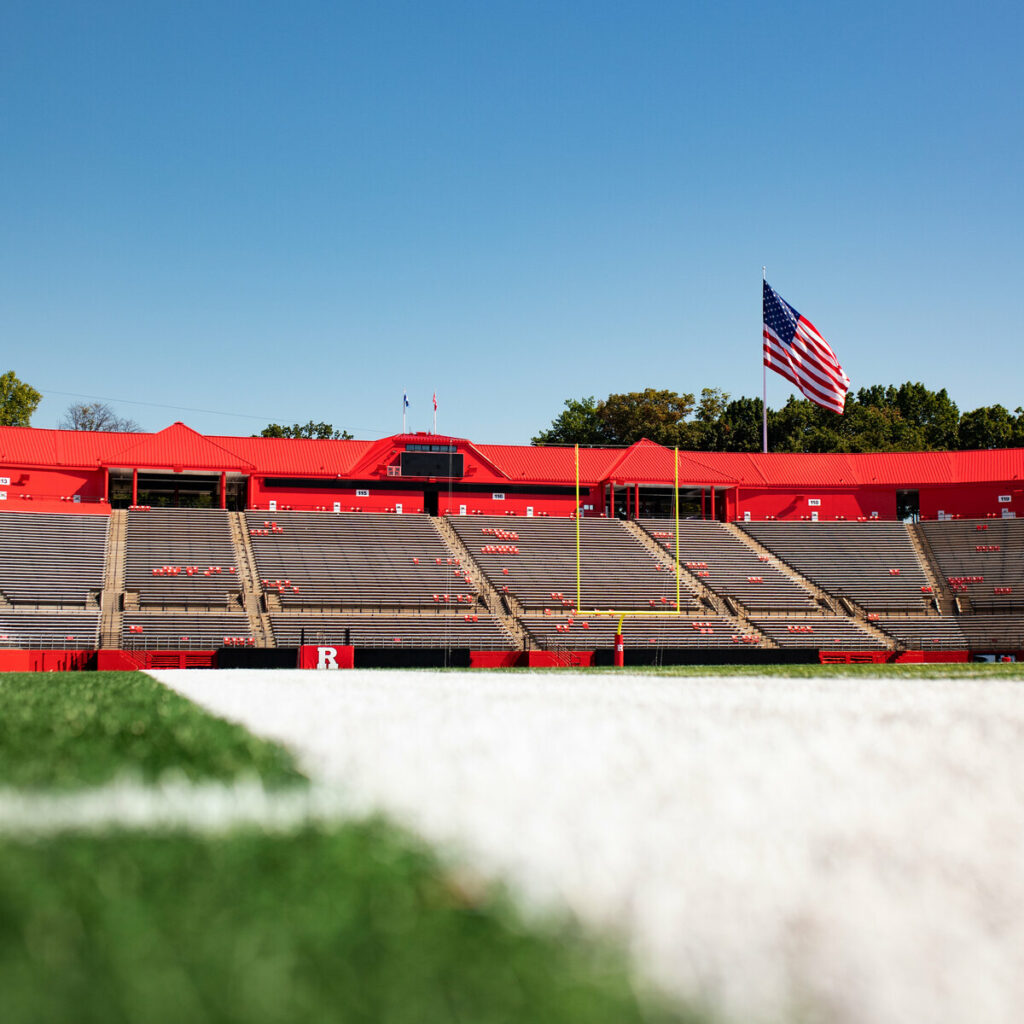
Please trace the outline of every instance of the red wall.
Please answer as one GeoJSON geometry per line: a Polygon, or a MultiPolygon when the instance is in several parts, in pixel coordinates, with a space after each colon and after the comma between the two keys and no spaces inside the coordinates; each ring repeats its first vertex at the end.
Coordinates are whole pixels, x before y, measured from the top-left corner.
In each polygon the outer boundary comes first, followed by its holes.
{"type": "MultiPolygon", "coordinates": [[[[400,490],[376,490],[371,484],[368,496],[356,497],[356,488],[339,487],[335,490],[265,488],[260,478],[255,478],[252,485],[252,508],[267,511],[270,499],[277,501],[277,511],[283,511],[288,506],[297,511],[310,511],[322,506],[331,512],[335,501],[341,502],[341,510],[347,512],[355,508],[368,512],[384,512],[392,510],[398,504],[403,504],[403,514],[419,513],[424,510],[423,490],[411,487],[400,490]]],[[[575,508],[575,495],[561,496],[533,496],[508,493],[504,500],[496,500],[492,497],[500,485],[495,485],[495,491],[475,494],[453,491],[450,497],[443,487],[438,496],[438,514],[459,514],[460,505],[466,505],[467,514],[506,515],[526,516],[528,507],[532,507],[535,515],[545,513],[550,516],[570,516],[575,508]]],[[[595,504],[595,510],[587,515],[599,515],[603,510],[600,500],[600,490],[595,495],[582,491],[581,504],[595,504]]]]}
{"type": "Polygon", "coordinates": [[[4,467],[0,472],[0,476],[11,477],[12,484],[0,487],[8,496],[6,501],[0,501],[0,509],[30,510],[41,502],[61,502],[62,498],[78,495],[84,503],[104,500],[105,470],[85,471],[46,469],[33,469],[17,470],[4,467]],[[30,495],[32,500],[24,500],[22,495],[30,495]]]}
{"type": "Polygon", "coordinates": [[[310,511],[324,506],[328,511],[333,510],[333,502],[341,502],[341,510],[347,512],[354,508],[367,512],[383,512],[393,509],[396,504],[402,504],[404,513],[423,512],[423,490],[376,490],[370,486],[370,497],[356,497],[356,488],[339,486],[336,490],[307,489],[265,488],[261,478],[254,478],[251,488],[251,508],[267,511],[271,500],[277,501],[277,511],[283,511],[287,505],[297,511],[310,511]]]}
{"type": "Polygon", "coordinates": [[[808,488],[797,491],[755,490],[740,489],[738,507],[735,518],[742,521],[745,511],[750,511],[752,521],[762,520],[770,516],[782,520],[798,520],[810,517],[816,510],[819,520],[835,520],[838,516],[853,521],[861,517],[870,518],[874,511],[881,520],[896,520],[896,504],[895,489],[887,490],[834,491],[808,488]],[[819,499],[820,505],[811,507],[807,501],[812,498],[819,499]]]}
{"type": "Polygon", "coordinates": [[[48,650],[32,649],[28,650],[4,649],[0,651],[0,671],[75,671],[94,668],[97,652],[92,650],[48,650]]]}
{"type": "MultiPolygon", "coordinates": [[[[526,517],[528,508],[532,508],[535,516],[543,514],[554,517],[567,517],[572,515],[575,508],[575,497],[554,497],[548,496],[538,497],[511,495],[504,500],[496,501],[487,496],[454,494],[450,503],[447,495],[442,495],[439,504],[439,513],[443,515],[450,510],[450,514],[458,516],[461,505],[466,504],[467,515],[477,514],[492,515],[513,515],[526,517]]],[[[586,503],[581,497],[581,503],[586,503]]]]}
{"type": "Polygon", "coordinates": [[[955,514],[963,518],[984,518],[990,515],[1001,516],[1004,509],[1015,511],[1018,518],[1024,517],[1024,493],[1018,481],[1001,485],[981,484],[952,487],[922,489],[919,494],[921,516],[925,519],[937,519],[939,511],[955,514]],[[1001,495],[1010,495],[1011,503],[1000,503],[997,498],[1001,495]]]}

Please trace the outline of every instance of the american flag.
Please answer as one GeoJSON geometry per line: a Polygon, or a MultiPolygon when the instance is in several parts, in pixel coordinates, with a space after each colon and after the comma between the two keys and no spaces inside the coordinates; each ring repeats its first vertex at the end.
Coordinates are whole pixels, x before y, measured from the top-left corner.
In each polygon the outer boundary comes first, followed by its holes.
{"type": "Polygon", "coordinates": [[[763,360],[765,365],[790,381],[810,400],[839,414],[843,414],[846,395],[850,382],[831,347],[811,323],[777,294],[765,281],[763,285],[763,360]]]}

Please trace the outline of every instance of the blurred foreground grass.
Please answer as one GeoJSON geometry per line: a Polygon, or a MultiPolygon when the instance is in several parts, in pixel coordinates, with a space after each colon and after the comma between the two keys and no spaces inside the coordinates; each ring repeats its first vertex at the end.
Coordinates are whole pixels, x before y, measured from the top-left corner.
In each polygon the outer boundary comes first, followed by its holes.
{"type": "Polygon", "coordinates": [[[122,831],[101,835],[67,834],[36,840],[0,840],[0,1002],[4,1024],[70,1020],[86,1024],[293,1024],[304,1021],[379,1024],[513,1024],[618,1024],[696,1021],[634,992],[622,953],[582,935],[566,922],[525,922],[504,893],[447,873],[427,848],[385,823],[370,821],[276,835],[246,829],[219,837],[122,831]]]}
{"type": "Polygon", "coordinates": [[[169,772],[179,773],[190,781],[211,780],[227,782],[242,777],[257,777],[270,786],[302,781],[291,755],[280,746],[253,736],[243,728],[214,717],[142,672],[72,672],[64,673],[0,673],[0,786],[69,788],[99,785],[128,772],[150,782],[169,772]]]}

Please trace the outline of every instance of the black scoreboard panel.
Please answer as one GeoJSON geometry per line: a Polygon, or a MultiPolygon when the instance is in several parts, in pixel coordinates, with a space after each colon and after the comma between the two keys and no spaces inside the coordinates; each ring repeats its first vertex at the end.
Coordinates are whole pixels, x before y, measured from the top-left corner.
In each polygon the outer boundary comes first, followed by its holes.
{"type": "Polygon", "coordinates": [[[401,454],[401,476],[447,478],[461,478],[463,474],[463,455],[459,453],[404,451],[401,454]]]}

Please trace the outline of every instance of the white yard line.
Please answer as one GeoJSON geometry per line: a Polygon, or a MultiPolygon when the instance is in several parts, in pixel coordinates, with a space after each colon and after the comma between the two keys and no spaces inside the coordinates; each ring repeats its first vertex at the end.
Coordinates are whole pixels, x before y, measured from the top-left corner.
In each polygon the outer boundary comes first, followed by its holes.
{"type": "Polygon", "coordinates": [[[153,674],[203,706],[290,746],[326,793],[343,786],[353,807],[378,807],[437,843],[455,848],[485,870],[505,876],[531,900],[563,902],[588,922],[623,930],[640,961],[658,982],[686,995],[701,992],[716,1007],[747,1021],[784,1019],[807,1002],[832,1022],[1017,1024],[1024,1006],[1024,683],[930,680],[661,679],[623,675],[397,672],[167,672],[153,674]]]}
{"type": "Polygon", "coordinates": [[[267,791],[258,780],[233,783],[167,781],[154,785],[126,776],[110,784],[83,791],[46,793],[30,790],[0,789],[0,835],[47,835],[68,831],[101,831],[112,828],[185,829],[194,832],[216,834],[234,826],[256,826],[265,830],[289,830],[309,822],[331,822],[366,813],[373,808],[358,805],[349,792],[326,786],[296,787],[267,791]]]}

